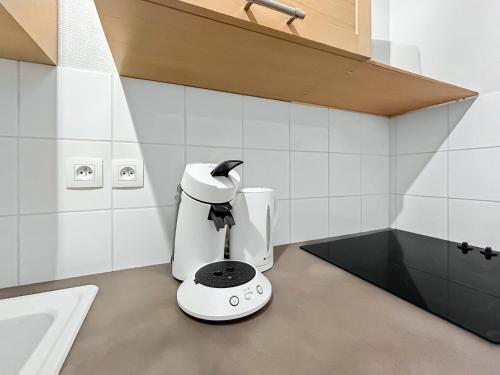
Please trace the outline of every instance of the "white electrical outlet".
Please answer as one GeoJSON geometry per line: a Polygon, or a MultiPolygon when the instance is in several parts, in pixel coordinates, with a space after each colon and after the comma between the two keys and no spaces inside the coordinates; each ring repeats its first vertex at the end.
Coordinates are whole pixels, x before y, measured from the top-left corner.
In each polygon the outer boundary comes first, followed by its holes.
{"type": "Polygon", "coordinates": [[[66,171],[65,175],[66,183],[66,187],[71,189],[99,188],[103,186],[103,176],[102,159],[96,158],[68,157],[66,160],[66,171]]]}
{"type": "Polygon", "coordinates": [[[74,181],[91,181],[95,180],[95,167],[94,163],[89,165],[75,165],[74,168],[74,181]]]}
{"type": "Polygon", "coordinates": [[[136,181],[137,179],[136,169],[135,166],[122,166],[119,170],[119,175],[118,177],[120,181],[136,181]]]}
{"type": "Polygon", "coordinates": [[[143,160],[141,159],[112,159],[112,187],[119,188],[134,188],[143,187],[144,183],[143,160]]]}

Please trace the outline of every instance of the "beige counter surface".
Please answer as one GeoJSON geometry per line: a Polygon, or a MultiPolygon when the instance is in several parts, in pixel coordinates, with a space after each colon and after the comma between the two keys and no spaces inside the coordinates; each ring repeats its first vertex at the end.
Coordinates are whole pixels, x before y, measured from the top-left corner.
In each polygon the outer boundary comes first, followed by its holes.
{"type": "Polygon", "coordinates": [[[276,266],[266,273],[273,285],[274,297],[266,309],[250,318],[233,323],[209,324],[191,319],[178,308],[176,302],[177,281],[171,278],[169,265],[154,266],[0,290],[0,298],[94,283],[100,290],[76,340],[61,373],[65,375],[96,375],[211,374],[215,375],[236,374],[385,374],[500,374],[500,345],[494,345],[456,326],[430,314],[301,250],[295,245],[276,249],[276,266]]]}

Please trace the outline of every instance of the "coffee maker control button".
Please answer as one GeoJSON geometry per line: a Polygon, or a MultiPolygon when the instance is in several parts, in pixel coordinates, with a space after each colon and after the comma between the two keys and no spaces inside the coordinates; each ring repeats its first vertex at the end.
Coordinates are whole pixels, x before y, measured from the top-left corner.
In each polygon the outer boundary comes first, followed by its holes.
{"type": "Polygon", "coordinates": [[[239,298],[236,296],[232,296],[229,301],[232,306],[237,306],[239,303],[239,298]]]}
{"type": "Polygon", "coordinates": [[[250,291],[246,293],[245,292],[244,296],[246,300],[251,300],[253,297],[253,292],[250,291]]]}
{"type": "Polygon", "coordinates": [[[259,294],[263,294],[263,289],[261,285],[257,285],[256,289],[259,294]]]}

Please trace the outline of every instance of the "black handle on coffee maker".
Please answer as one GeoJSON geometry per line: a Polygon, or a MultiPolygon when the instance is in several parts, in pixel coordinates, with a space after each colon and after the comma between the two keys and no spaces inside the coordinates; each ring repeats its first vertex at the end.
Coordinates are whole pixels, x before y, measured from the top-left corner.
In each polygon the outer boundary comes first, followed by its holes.
{"type": "Polygon", "coordinates": [[[211,174],[213,177],[220,176],[228,177],[229,172],[233,169],[239,165],[243,163],[243,161],[239,160],[228,160],[223,162],[218,165],[212,170],[211,174]]]}
{"type": "Polygon", "coordinates": [[[226,225],[230,227],[236,224],[230,211],[233,207],[228,203],[224,203],[222,204],[212,204],[209,213],[208,220],[213,220],[214,224],[217,231],[224,228],[226,225]]]}

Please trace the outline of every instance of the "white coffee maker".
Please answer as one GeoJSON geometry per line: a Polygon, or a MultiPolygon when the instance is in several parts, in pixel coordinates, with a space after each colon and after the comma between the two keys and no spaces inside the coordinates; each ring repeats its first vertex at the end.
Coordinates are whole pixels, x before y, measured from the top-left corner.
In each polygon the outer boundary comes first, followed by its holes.
{"type": "Polygon", "coordinates": [[[253,265],[243,261],[224,259],[224,248],[227,228],[238,225],[232,214],[232,203],[240,182],[239,174],[233,169],[243,161],[229,160],[219,164],[207,163],[187,164],[181,182],[181,197],[178,213],[172,263],[172,275],[178,280],[183,281],[177,292],[177,301],[180,308],[186,313],[199,319],[220,321],[240,318],[251,314],[261,309],[271,298],[272,288],[268,279],[253,265]]]}

